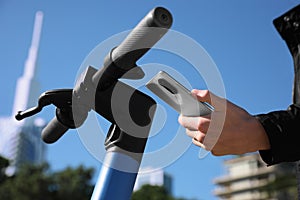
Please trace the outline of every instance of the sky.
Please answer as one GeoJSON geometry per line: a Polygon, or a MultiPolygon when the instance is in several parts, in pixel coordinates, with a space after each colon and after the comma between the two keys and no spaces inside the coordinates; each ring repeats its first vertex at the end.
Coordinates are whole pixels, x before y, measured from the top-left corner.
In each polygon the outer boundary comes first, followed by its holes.
{"type": "MultiPolygon", "coordinates": [[[[226,98],[245,109],[251,114],[267,113],[273,110],[286,109],[291,102],[293,77],[292,59],[284,42],[276,31],[272,24],[272,20],[300,2],[296,0],[275,1],[267,0],[235,0],[219,1],[215,0],[205,1],[192,0],[188,1],[143,1],[139,0],[119,1],[115,0],[107,1],[80,1],[63,0],[45,1],[31,0],[24,1],[8,0],[0,0],[0,116],[7,116],[11,115],[17,79],[22,75],[25,61],[27,57],[31,41],[35,13],[41,10],[44,14],[44,19],[38,59],[38,79],[41,84],[41,93],[47,90],[59,88],[73,88],[78,74],[89,61],[91,53],[100,45],[100,49],[107,44],[106,50],[113,48],[116,43],[114,39],[126,35],[127,31],[131,29],[153,8],[159,6],[166,7],[173,15],[173,25],[158,48],[148,52],[138,63],[150,76],[156,70],[164,69],[183,79],[189,88],[208,89],[215,79],[203,77],[195,72],[195,67],[188,56],[196,57],[196,63],[204,57],[197,57],[199,48],[205,53],[203,63],[207,67],[211,65],[216,76],[215,82],[221,82],[226,98]],[[181,55],[171,52],[172,48],[186,50],[181,55]],[[197,45],[189,49],[189,41],[197,45]],[[184,40],[176,40],[176,36],[182,36],[184,40]]],[[[221,157],[215,157],[210,154],[199,157],[199,148],[192,145],[177,121],[178,114],[143,87],[145,80],[138,86],[159,103],[159,111],[154,122],[158,124],[147,144],[147,150],[149,154],[153,151],[158,160],[168,160],[163,166],[164,170],[173,176],[174,181],[173,190],[174,196],[199,199],[215,199],[212,192],[215,187],[213,180],[226,172],[222,163],[229,156],[221,157]],[[182,139],[182,143],[189,142],[184,150],[174,158],[172,152],[176,152],[177,146],[168,146],[169,142],[179,135],[182,139]],[[165,147],[169,147],[168,153],[162,154],[158,153],[165,147]]],[[[47,146],[47,158],[53,170],[59,170],[69,166],[77,166],[81,164],[96,169],[95,178],[101,168],[101,163],[84,139],[99,134],[91,129],[87,132],[70,130],[57,142],[47,146]]],[[[37,115],[48,121],[54,116],[54,106],[49,106],[37,115]]],[[[101,129],[105,133],[109,123],[102,119],[98,118],[101,129]]],[[[104,58],[100,56],[95,67],[99,69],[104,58]]],[[[103,149],[103,142],[95,143],[97,150],[103,149]]],[[[219,88],[212,87],[217,93],[219,88]]]]}

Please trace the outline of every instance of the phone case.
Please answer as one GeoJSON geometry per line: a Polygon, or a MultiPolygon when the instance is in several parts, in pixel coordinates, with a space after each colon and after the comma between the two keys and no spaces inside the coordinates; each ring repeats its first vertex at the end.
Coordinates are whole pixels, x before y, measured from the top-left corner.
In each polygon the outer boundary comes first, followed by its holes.
{"type": "Polygon", "coordinates": [[[211,106],[205,102],[200,102],[192,95],[190,91],[178,82],[172,77],[168,73],[161,71],[151,79],[145,86],[156,95],[163,100],[172,107],[179,113],[186,116],[201,116],[210,114],[214,110],[211,106]]]}

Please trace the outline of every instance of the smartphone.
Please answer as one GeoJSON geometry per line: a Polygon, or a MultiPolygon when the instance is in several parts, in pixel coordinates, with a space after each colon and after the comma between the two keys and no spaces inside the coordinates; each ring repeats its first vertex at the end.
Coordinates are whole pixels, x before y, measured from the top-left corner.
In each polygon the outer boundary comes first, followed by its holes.
{"type": "Polygon", "coordinates": [[[201,116],[210,114],[213,110],[212,106],[205,102],[200,102],[192,95],[190,91],[172,77],[164,71],[161,71],[153,77],[146,85],[147,88],[173,108],[179,113],[185,116],[201,116]]]}

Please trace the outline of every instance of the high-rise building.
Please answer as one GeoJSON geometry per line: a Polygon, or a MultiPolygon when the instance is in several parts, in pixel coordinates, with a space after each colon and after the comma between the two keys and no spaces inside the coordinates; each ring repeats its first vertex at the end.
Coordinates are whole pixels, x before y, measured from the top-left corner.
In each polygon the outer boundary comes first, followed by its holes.
{"type": "Polygon", "coordinates": [[[134,188],[134,191],[136,191],[140,189],[143,185],[147,185],[147,184],[151,185],[162,186],[165,188],[168,193],[168,194],[172,195],[172,185],[173,181],[172,176],[168,174],[161,169],[159,169],[153,170],[150,166],[149,168],[145,168],[141,170],[144,172],[138,174],[137,177],[134,188]]]}
{"type": "Polygon", "coordinates": [[[14,174],[17,169],[21,164],[26,163],[38,164],[44,161],[45,146],[40,137],[41,130],[45,126],[45,122],[40,118],[33,117],[25,119],[21,121],[16,121],[14,117],[18,111],[23,111],[29,108],[36,106],[38,98],[40,94],[39,84],[36,77],[37,65],[37,58],[43,18],[43,13],[39,11],[36,13],[32,40],[27,59],[25,63],[24,72],[17,82],[14,103],[11,116],[4,117],[0,117],[0,155],[10,161],[10,165],[7,169],[7,174],[10,175],[14,174]]]}
{"type": "Polygon", "coordinates": [[[218,187],[214,190],[214,194],[221,199],[228,200],[256,200],[295,199],[297,191],[296,182],[295,167],[294,163],[283,163],[267,167],[258,154],[254,153],[241,156],[237,156],[233,158],[224,161],[224,163],[227,173],[224,175],[213,180],[218,187]]]}

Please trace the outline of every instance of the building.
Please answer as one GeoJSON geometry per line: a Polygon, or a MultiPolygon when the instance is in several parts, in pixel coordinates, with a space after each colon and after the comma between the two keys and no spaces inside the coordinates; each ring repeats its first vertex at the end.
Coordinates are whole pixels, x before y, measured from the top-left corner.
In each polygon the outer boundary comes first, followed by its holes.
{"type": "Polygon", "coordinates": [[[36,106],[39,95],[40,95],[39,84],[36,78],[37,64],[36,65],[43,17],[43,12],[37,12],[36,14],[34,27],[32,41],[29,51],[27,60],[26,61],[23,75],[17,81],[14,104],[11,116],[4,117],[0,117],[0,155],[10,161],[10,165],[5,172],[9,175],[13,175],[19,166],[24,163],[29,163],[38,164],[44,161],[45,146],[41,140],[40,135],[45,123],[42,119],[33,117],[20,121],[16,121],[14,117],[18,111],[23,111],[29,108],[36,106]]]}
{"type": "Polygon", "coordinates": [[[6,171],[6,175],[13,175],[17,169],[21,165],[25,163],[40,164],[45,161],[44,157],[45,151],[45,144],[42,143],[40,133],[41,135],[41,131],[45,125],[45,122],[41,119],[37,119],[32,123],[28,123],[22,124],[16,123],[12,117],[8,117],[6,118],[0,118],[0,155],[10,161],[10,164],[6,171]]]}
{"type": "Polygon", "coordinates": [[[258,154],[254,153],[241,156],[238,156],[223,162],[227,171],[226,175],[217,178],[213,181],[218,187],[214,190],[214,194],[221,199],[232,200],[242,200],[285,199],[296,199],[295,196],[297,192],[295,165],[291,163],[280,164],[267,167],[258,154]]]}
{"type": "Polygon", "coordinates": [[[134,190],[135,191],[139,190],[143,185],[148,185],[146,184],[153,185],[162,186],[167,190],[168,194],[172,195],[172,187],[173,181],[172,177],[161,169],[154,169],[150,167],[141,170],[142,172],[137,175],[137,178],[135,183],[134,190]]]}

